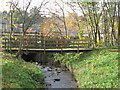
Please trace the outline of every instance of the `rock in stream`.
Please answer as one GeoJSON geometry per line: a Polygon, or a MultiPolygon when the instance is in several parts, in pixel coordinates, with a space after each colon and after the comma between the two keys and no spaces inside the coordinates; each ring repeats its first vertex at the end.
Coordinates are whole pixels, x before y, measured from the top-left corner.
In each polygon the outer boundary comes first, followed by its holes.
{"type": "Polygon", "coordinates": [[[65,71],[60,68],[53,68],[55,67],[51,68],[47,66],[43,67],[42,65],[38,67],[40,68],[38,69],[41,69],[42,70],[44,75],[45,75],[45,80],[44,78],[45,85],[49,88],[77,88],[77,85],[73,78],[71,73],[67,71],[65,71]]]}

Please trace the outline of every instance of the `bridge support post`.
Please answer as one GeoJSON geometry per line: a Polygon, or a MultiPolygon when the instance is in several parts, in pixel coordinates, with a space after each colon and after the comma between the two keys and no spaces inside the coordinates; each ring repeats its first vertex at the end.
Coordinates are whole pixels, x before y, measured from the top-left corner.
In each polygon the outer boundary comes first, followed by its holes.
{"type": "Polygon", "coordinates": [[[44,44],[43,42],[44,51],[44,55],[45,53],[45,40],[43,40],[44,44]]]}
{"type": "Polygon", "coordinates": [[[78,47],[77,53],[79,53],[79,49],[78,47]]]}
{"type": "Polygon", "coordinates": [[[45,48],[44,50],[44,55],[45,53],[45,48]]]}
{"type": "Polygon", "coordinates": [[[61,54],[62,52],[62,47],[61,49],[61,54]]]}

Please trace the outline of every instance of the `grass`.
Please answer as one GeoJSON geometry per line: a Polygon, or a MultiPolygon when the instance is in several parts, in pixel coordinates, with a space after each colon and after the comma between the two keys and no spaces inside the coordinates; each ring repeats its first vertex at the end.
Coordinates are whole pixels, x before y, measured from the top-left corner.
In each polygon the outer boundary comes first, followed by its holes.
{"type": "Polygon", "coordinates": [[[42,88],[44,87],[42,83],[43,83],[43,80],[44,76],[42,75],[42,71],[40,71],[34,63],[26,62],[20,58],[18,59],[13,56],[15,55],[11,55],[7,53],[3,53],[2,62],[2,88],[42,88]]]}
{"type": "Polygon", "coordinates": [[[117,88],[119,87],[118,74],[119,73],[118,70],[118,60],[120,60],[120,55],[119,57],[118,52],[110,52],[109,50],[105,50],[99,49],[101,50],[95,50],[90,52],[78,53],[74,53],[58,54],[54,55],[54,57],[56,61],[60,60],[64,66],[66,63],[67,67],[69,65],[72,67],[74,75],[75,75],[75,79],[76,79],[78,83],[80,88],[117,88]]]}

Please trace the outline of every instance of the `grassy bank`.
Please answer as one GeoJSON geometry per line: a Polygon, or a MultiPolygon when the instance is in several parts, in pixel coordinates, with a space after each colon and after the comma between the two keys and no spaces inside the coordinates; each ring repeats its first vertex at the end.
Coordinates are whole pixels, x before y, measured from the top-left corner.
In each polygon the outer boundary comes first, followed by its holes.
{"type": "Polygon", "coordinates": [[[20,58],[18,59],[14,57],[14,56],[7,53],[1,53],[3,54],[2,61],[2,87],[5,88],[43,88],[43,84],[42,84],[44,76],[43,76],[41,71],[36,67],[38,66],[33,63],[27,62],[26,62],[20,58]]]}
{"type": "Polygon", "coordinates": [[[67,66],[72,72],[73,70],[73,72],[78,83],[80,88],[114,88],[119,87],[118,84],[119,86],[118,77],[118,60],[120,60],[120,55],[119,57],[118,52],[111,52],[107,50],[96,50],[94,51],[89,52],[75,53],[58,54],[56,54],[54,55],[55,61],[56,61],[60,60],[62,64],[67,66]]]}

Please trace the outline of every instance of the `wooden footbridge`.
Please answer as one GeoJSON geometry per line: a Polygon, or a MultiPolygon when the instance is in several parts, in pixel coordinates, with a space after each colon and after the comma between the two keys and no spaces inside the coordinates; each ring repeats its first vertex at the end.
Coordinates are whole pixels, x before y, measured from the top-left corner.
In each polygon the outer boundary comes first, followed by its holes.
{"type": "Polygon", "coordinates": [[[7,51],[11,50],[14,51],[18,51],[21,46],[21,50],[23,51],[36,52],[76,52],[87,51],[91,51],[92,49],[92,45],[90,41],[91,40],[86,39],[82,40],[76,39],[46,39],[37,34],[29,34],[31,33],[26,34],[23,38],[19,33],[13,33],[15,34],[10,37],[9,33],[3,33],[2,36],[2,44],[3,50],[7,50],[7,51]]]}

